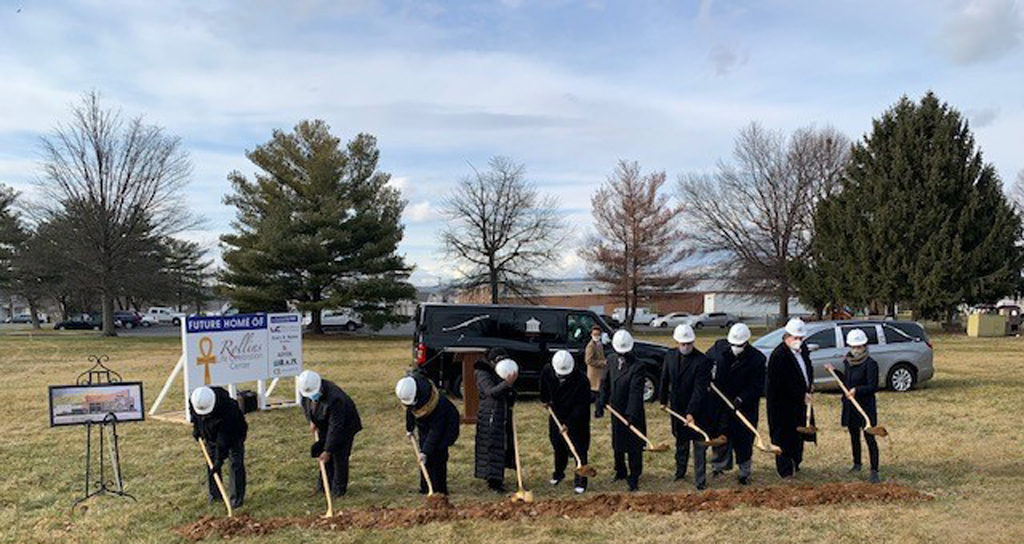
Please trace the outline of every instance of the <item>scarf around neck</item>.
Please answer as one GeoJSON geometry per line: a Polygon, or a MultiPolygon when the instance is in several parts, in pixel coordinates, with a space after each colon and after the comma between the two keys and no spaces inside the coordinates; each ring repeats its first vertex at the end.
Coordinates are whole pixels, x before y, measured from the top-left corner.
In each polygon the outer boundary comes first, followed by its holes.
{"type": "Polygon", "coordinates": [[[425,417],[431,414],[437,406],[439,401],[439,394],[437,388],[431,383],[431,392],[429,400],[420,408],[412,410],[414,417],[418,419],[425,417]]]}
{"type": "Polygon", "coordinates": [[[850,363],[850,364],[855,366],[863,363],[867,359],[868,355],[868,350],[866,349],[861,352],[860,356],[855,356],[853,351],[848,352],[846,358],[850,363]]]}

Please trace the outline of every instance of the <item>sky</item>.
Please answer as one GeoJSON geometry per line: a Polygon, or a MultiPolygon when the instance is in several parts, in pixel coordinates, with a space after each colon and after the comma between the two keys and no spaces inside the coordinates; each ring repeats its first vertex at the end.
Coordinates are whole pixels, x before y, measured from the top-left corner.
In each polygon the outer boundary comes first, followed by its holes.
{"type": "MultiPolygon", "coordinates": [[[[439,250],[440,202],[455,183],[498,154],[525,164],[529,181],[558,198],[571,235],[578,240],[591,230],[589,197],[622,159],[637,160],[646,171],[665,170],[672,181],[682,174],[712,170],[718,160],[729,157],[736,131],[753,121],[784,133],[803,126],[833,126],[855,140],[864,137],[874,119],[904,94],[916,100],[929,89],[966,115],[985,158],[1008,183],[1024,169],[1024,0],[818,1],[499,0],[475,2],[343,0],[240,1],[0,0],[0,180],[32,199],[41,170],[39,140],[68,118],[69,107],[88,91],[100,91],[106,105],[161,126],[181,139],[195,166],[185,197],[204,226],[182,234],[219,254],[218,236],[230,230],[235,211],[222,203],[229,172],[255,173],[244,153],[269,139],[274,129],[290,129],[302,119],[323,118],[344,141],[363,131],[378,137],[382,168],[408,201],[403,217],[406,235],[398,250],[416,267],[411,279],[416,285],[435,285],[458,272],[439,250]]],[[[561,261],[543,274],[554,277],[582,277],[585,266],[569,246],[561,261]]]]}

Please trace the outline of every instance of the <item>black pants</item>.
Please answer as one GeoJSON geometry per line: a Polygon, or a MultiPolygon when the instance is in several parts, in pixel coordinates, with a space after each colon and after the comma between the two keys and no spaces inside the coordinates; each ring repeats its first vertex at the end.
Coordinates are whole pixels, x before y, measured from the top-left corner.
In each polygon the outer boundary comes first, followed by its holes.
{"type": "MultiPolygon", "coordinates": [[[[425,466],[435,493],[445,494],[449,493],[447,485],[447,464],[449,457],[448,448],[444,448],[426,456],[425,466]]],[[[423,477],[421,470],[420,477],[420,493],[426,493],[429,491],[426,481],[423,477]]]]}
{"type": "Polygon", "coordinates": [[[637,487],[641,475],[643,470],[643,450],[640,448],[629,448],[631,449],[614,450],[614,465],[615,475],[617,479],[625,478],[631,487],[637,487]]]}
{"type": "MultiPolygon", "coordinates": [[[[216,444],[212,442],[207,442],[206,446],[211,459],[226,457],[230,463],[230,483],[228,487],[229,499],[233,507],[240,507],[244,501],[246,485],[246,472],[244,462],[244,442],[240,442],[227,446],[227,452],[220,452],[216,444]]],[[[214,472],[207,466],[209,498],[213,501],[221,501],[221,495],[214,479],[214,472]]],[[[218,476],[223,471],[218,471],[218,476]]]]}
{"type": "MultiPolygon", "coordinates": [[[[554,467],[552,479],[561,480],[565,478],[565,472],[571,458],[574,467],[575,462],[567,443],[553,423],[549,419],[549,436],[554,452],[554,467]]],[[[588,464],[589,434],[589,429],[585,432],[578,432],[581,430],[569,428],[569,435],[580,458],[580,462],[584,465],[588,464]]],[[[574,479],[574,487],[586,488],[588,483],[587,478],[575,474],[574,479]]]]}
{"type": "Polygon", "coordinates": [[[699,444],[697,437],[690,431],[686,429],[680,429],[675,435],[675,444],[676,448],[675,457],[676,467],[674,476],[678,479],[684,478],[686,474],[688,466],[691,443],[694,457],[694,466],[695,484],[700,486],[706,483],[706,458],[707,446],[699,444]]]}
{"type": "Polygon", "coordinates": [[[804,446],[804,442],[801,436],[794,431],[791,435],[787,434],[783,439],[777,441],[777,445],[782,449],[782,453],[775,458],[778,475],[785,478],[792,475],[799,470],[799,466],[802,461],[804,446]]]}
{"type": "MultiPolygon", "coordinates": [[[[330,490],[333,497],[342,496],[346,494],[349,480],[349,461],[352,449],[354,436],[343,440],[336,450],[331,451],[331,459],[326,464],[327,477],[330,483],[330,490]]],[[[323,490],[322,480],[319,475],[319,468],[318,470],[318,489],[323,490]]]]}
{"type": "Polygon", "coordinates": [[[863,434],[866,443],[868,447],[871,469],[875,471],[879,470],[879,452],[875,436],[862,431],[862,429],[854,427],[849,427],[848,430],[851,438],[852,454],[854,465],[861,465],[862,456],[861,452],[860,435],[863,434]]]}

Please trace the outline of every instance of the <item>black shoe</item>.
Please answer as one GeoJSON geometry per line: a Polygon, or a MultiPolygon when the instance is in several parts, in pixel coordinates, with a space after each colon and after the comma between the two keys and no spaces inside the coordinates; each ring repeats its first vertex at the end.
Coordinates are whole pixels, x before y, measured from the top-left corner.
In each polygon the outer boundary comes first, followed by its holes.
{"type": "Polygon", "coordinates": [[[488,488],[492,491],[501,494],[507,493],[507,490],[503,483],[488,483],[488,488]]]}
{"type": "Polygon", "coordinates": [[[428,493],[428,490],[424,488],[419,488],[418,493],[422,495],[424,495],[428,493]]]}
{"type": "Polygon", "coordinates": [[[742,476],[738,478],[738,483],[742,486],[746,486],[750,484],[749,477],[743,476],[742,476]]]}
{"type": "Polygon", "coordinates": [[[724,474],[724,471],[719,469],[714,469],[711,474],[713,478],[717,478],[724,474]]]}
{"type": "Polygon", "coordinates": [[[615,474],[612,479],[611,482],[613,483],[619,481],[628,479],[626,475],[619,474],[615,474]]]}
{"type": "Polygon", "coordinates": [[[686,474],[684,473],[681,474],[677,473],[674,478],[674,481],[680,481],[685,479],[686,478],[686,474]]]}
{"type": "Polygon", "coordinates": [[[861,464],[855,464],[851,466],[851,468],[847,471],[850,473],[854,473],[859,472],[863,469],[861,464]]]}
{"type": "Polygon", "coordinates": [[[881,482],[880,476],[878,470],[871,470],[870,475],[870,481],[872,484],[876,484],[881,482]]]}
{"type": "Polygon", "coordinates": [[[702,483],[696,484],[696,488],[698,491],[702,491],[706,489],[707,488],[707,484],[703,482],[702,483]]]}
{"type": "Polygon", "coordinates": [[[636,492],[639,490],[638,483],[634,482],[629,482],[628,485],[628,491],[631,492],[636,492]]]}
{"type": "Polygon", "coordinates": [[[232,509],[237,509],[242,507],[244,502],[240,501],[232,501],[231,503],[232,509]]]}

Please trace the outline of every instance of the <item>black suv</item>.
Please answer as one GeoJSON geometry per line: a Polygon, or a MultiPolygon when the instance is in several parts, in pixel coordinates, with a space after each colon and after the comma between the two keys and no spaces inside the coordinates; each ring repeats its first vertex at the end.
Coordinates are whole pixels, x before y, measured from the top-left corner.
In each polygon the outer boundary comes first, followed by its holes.
{"type": "MultiPolygon", "coordinates": [[[[520,391],[538,391],[540,371],[556,351],[564,349],[572,353],[579,367],[583,368],[585,347],[590,340],[592,326],[598,325],[609,338],[615,331],[591,310],[535,306],[470,305],[427,303],[417,307],[413,340],[413,358],[416,363],[434,382],[454,396],[461,397],[462,385],[462,368],[454,356],[458,351],[499,347],[505,348],[520,367],[520,391]]],[[[652,401],[656,398],[662,361],[668,348],[662,345],[636,341],[633,352],[646,370],[645,400],[652,401]]],[[[605,351],[610,355],[612,351],[610,341],[605,341],[605,351]]]]}

